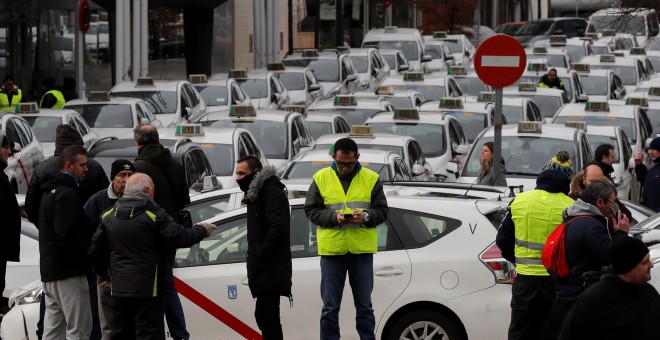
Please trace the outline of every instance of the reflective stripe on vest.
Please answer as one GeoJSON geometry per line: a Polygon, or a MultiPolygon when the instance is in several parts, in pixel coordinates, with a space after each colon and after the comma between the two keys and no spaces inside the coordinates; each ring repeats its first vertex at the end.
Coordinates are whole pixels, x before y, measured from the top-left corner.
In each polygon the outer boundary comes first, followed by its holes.
{"type": "MultiPolygon", "coordinates": [[[[376,173],[369,169],[363,168],[354,176],[346,194],[336,173],[332,168],[328,167],[318,171],[313,177],[323,199],[326,207],[337,212],[351,213],[355,210],[364,210],[370,207],[371,199],[371,193],[379,177],[376,173]]],[[[367,228],[357,225],[346,225],[333,228],[317,228],[318,255],[342,255],[348,253],[356,254],[377,252],[377,228],[367,228]]]]}
{"type": "Polygon", "coordinates": [[[66,102],[62,93],[58,90],[51,90],[47,92],[42,96],[40,103],[39,105],[41,109],[43,106],[43,101],[45,96],[49,94],[51,94],[57,99],[56,103],[50,108],[55,109],[59,109],[63,107],[65,103],[66,102]]]}
{"type": "Polygon", "coordinates": [[[562,212],[575,201],[562,193],[552,193],[541,190],[531,190],[517,195],[511,205],[511,216],[515,226],[515,245],[514,250],[516,261],[516,271],[524,275],[545,276],[549,275],[540,260],[542,251],[548,236],[562,221],[562,212]]]}
{"type": "Polygon", "coordinates": [[[0,92],[0,109],[10,109],[14,107],[16,105],[21,102],[22,98],[22,90],[18,88],[18,93],[14,94],[12,97],[11,103],[9,103],[9,98],[7,94],[8,93],[0,92]]]}

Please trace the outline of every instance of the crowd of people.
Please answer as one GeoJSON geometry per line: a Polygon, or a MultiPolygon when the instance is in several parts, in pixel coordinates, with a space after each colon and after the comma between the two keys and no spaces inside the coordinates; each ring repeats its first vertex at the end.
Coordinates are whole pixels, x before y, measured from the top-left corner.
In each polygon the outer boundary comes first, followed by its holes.
{"type": "MultiPolygon", "coordinates": [[[[53,77],[46,77],[41,84],[41,96],[38,101],[40,108],[47,108],[58,109],[63,107],[66,102],[78,98],[75,79],[70,77],[63,78],[61,83],[57,83],[53,77]]],[[[14,76],[10,74],[6,74],[3,80],[3,84],[0,88],[0,110],[13,108],[19,103],[24,101],[22,89],[16,84],[14,76]]]]}

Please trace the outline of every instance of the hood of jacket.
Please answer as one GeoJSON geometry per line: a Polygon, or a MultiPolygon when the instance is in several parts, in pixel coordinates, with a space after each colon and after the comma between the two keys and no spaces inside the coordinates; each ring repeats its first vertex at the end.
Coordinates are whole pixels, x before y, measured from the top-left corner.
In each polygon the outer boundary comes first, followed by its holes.
{"type": "Polygon", "coordinates": [[[130,219],[150,209],[153,209],[157,207],[152,198],[141,190],[131,189],[126,189],[122,197],[118,199],[114,206],[114,210],[112,214],[121,219],[126,220],[130,219]]]}
{"type": "Polygon", "coordinates": [[[114,183],[111,181],[109,185],[107,190],[107,194],[110,200],[116,200],[120,198],[121,197],[117,195],[114,190],[114,183]]]}
{"type": "Polygon", "coordinates": [[[277,180],[277,185],[284,189],[285,187],[277,178],[277,169],[273,166],[270,165],[263,168],[256,174],[254,178],[250,184],[247,192],[242,202],[245,203],[249,203],[254,202],[257,198],[260,191],[266,183],[272,182],[269,180],[274,177],[275,180],[277,180]]]}
{"type": "Polygon", "coordinates": [[[556,170],[545,170],[538,175],[536,182],[536,189],[542,190],[553,193],[563,193],[568,195],[570,187],[571,181],[569,178],[560,171],[556,170]]]}
{"type": "Polygon", "coordinates": [[[45,193],[63,185],[68,186],[72,188],[77,191],[78,189],[78,184],[76,179],[72,175],[64,173],[57,169],[53,169],[48,171],[46,177],[40,181],[40,187],[41,191],[45,193]]]}
{"type": "Polygon", "coordinates": [[[600,211],[600,210],[591,204],[585,202],[578,198],[571,206],[566,209],[566,215],[571,217],[580,216],[586,216],[605,217],[600,211]]]}
{"type": "Polygon", "coordinates": [[[142,147],[139,151],[138,155],[135,160],[143,160],[158,166],[166,166],[172,161],[172,156],[169,150],[159,143],[154,144],[149,144],[142,147]]]}

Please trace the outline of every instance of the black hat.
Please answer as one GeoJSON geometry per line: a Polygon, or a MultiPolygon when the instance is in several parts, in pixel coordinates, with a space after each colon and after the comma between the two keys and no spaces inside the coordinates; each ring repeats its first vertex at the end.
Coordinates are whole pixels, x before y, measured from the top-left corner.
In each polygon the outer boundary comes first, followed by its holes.
{"type": "Polygon", "coordinates": [[[10,80],[14,82],[15,80],[15,78],[10,74],[6,74],[4,78],[3,82],[7,82],[5,81],[10,80]]]}
{"type": "Polygon", "coordinates": [[[624,237],[614,241],[612,245],[611,253],[612,267],[614,272],[618,274],[624,274],[630,271],[641,262],[644,257],[649,253],[649,250],[641,240],[630,237],[624,237]]]}
{"type": "Polygon", "coordinates": [[[130,161],[123,159],[118,159],[113,162],[111,166],[111,180],[113,180],[116,175],[120,172],[124,170],[129,170],[133,172],[137,172],[134,166],[130,161]]]}
{"type": "Polygon", "coordinates": [[[660,151],[660,137],[656,137],[651,141],[649,149],[653,149],[659,151],[660,151]]]}

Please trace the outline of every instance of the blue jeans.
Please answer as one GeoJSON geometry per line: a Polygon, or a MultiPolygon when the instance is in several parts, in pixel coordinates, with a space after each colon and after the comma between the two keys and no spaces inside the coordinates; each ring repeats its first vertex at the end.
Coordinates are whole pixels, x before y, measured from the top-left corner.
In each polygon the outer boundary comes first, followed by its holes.
{"type": "Polygon", "coordinates": [[[168,265],[164,280],[164,285],[162,290],[164,307],[165,307],[165,315],[170,335],[173,339],[180,340],[182,339],[189,340],[190,336],[186,328],[184,313],[177,291],[174,285],[173,270],[173,263],[174,259],[172,255],[172,259],[168,259],[168,265]]]}
{"type": "Polygon", "coordinates": [[[338,314],[340,309],[347,272],[356,310],[356,328],[361,340],[375,340],[375,320],[371,300],[371,293],[373,289],[373,254],[349,254],[334,256],[321,256],[321,296],[323,303],[320,325],[320,340],[340,340],[340,331],[338,314]]]}

